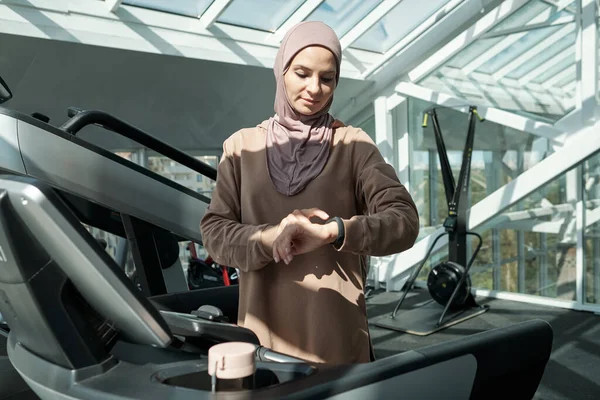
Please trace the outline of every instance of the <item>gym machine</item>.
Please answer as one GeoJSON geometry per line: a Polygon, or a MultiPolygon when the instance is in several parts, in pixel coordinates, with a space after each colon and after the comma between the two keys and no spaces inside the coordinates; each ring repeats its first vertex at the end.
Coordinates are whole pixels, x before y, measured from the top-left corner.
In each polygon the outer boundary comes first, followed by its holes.
{"type": "MultiPolygon", "coordinates": [[[[0,107],[0,168],[0,172],[36,178],[52,186],[76,213],[81,222],[121,238],[131,253],[135,270],[127,270],[145,296],[155,296],[188,290],[190,281],[184,274],[179,258],[179,243],[189,241],[202,244],[199,223],[211,199],[135,163],[85,141],[78,134],[87,127],[97,126],[126,137],[211,179],[217,179],[215,169],[126,122],[105,112],[94,110],[84,110],[73,107],[68,108],[69,119],[60,127],[49,124],[49,118],[39,113],[26,115],[9,108],[0,107]],[[64,162],[64,154],[68,154],[69,162],[64,162]]],[[[8,100],[13,96],[3,81],[0,93],[0,104],[8,100]]],[[[121,257],[121,267],[125,269],[126,257],[121,257]]]]}
{"type": "Polygon", "coordinates": [[[476,120],[484,121],[479,115],[475,106],[470,106],[468,116],[468,128],[458,180],[456,183],[451,169],[437,113],[437,108],[433,107],[425,111],[422,127],[427,127],[429,118],[431,119],[437,149],[448,208],[448,215],[443,224],[445,231],[434,239],[421,263],[414,270],[402,289],[402,294],[393,312],[373,322],[378,327],[424,336],[428,335],[486,312],[489,306],[481,306],[477,304],[471,292],[471,283],[469,271],[482,245],[482,238],[478,233],[467,230],[467,216],[469,184],[476,120]],[[448,260],[435,265],[428,274],[427,287],[432,300],[417,308],[399,314],[400,308],[439,239],[448,235],[448,260]],[[478,243],[471,257],[467,259],[467,236],[473,236],[478,239],[478,243]]]}
{"type": "Polygon", "coordinates": [[[102,250],[63,200],[47,185],[28,177],[0,176],[0,291],[2,298],[0,309],[11,328],[7,344],[8,358],[21,377],[42,400],[151,399],[320,399],[395,398],[400,392],[405,398],[470,400],[489,399],[532,399],[550,356],[553,334],[549,323],[539,320],[530,321],[399,354],[369,363],[346,365],[319,364],[282,354],[260,345],[252,331],[225,322],[201,317],[204,313],[184,313],[158,309],[136,289],[112,258],[102,250]]]}

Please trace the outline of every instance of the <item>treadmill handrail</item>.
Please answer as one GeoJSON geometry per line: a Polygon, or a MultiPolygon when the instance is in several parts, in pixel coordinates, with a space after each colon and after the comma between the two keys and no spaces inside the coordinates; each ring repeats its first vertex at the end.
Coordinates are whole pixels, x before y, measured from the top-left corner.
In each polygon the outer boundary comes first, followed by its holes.
{"type": "Polygon", "coordinates": [[[84,110],[79,112],[61,126],[60,129],[74,135],[86,126],[94,124],[133,140],[140,144],[165,156],[213,180],[216,180],[217,174],[217,170],[209,165],[160,140],[136,127],[112,115],[100,110],[84,110]]]}

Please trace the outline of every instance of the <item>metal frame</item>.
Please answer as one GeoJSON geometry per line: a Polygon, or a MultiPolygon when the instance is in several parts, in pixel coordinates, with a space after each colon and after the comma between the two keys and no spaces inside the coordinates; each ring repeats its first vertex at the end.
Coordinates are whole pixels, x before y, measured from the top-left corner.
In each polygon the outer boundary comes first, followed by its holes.
{"type": "MultiPolygon", "coordinates": [[[[454,1],[447,4],[445,8],[439,11],[426,20],[380,58],[372,63],[372,68],[367,66],[362,73],[361,78],[372,80],[373,84],[360,94],[360,98],[352,98],[339,107],[338,118],[352,125],[356,125],[358,121],[365,111],[372,113],[371,108],[373,101],[381,95],[393,95],[393,88],[398,82],[403,80],[404,75],[411,71],[415,65],[419,65],[427,54],[437,54],[452,37],[458,29],[467,28],[483,16],[482,9],[487,12],[486,16],[492,14],[497,14],[497,8],[506,3],[513,3],[513,0],[464,0],[459,3],[454,1]]],[[[504,17],[500,14],[496,20],[493,16],[492,21],[499,22],[504,17]]],[[[517,0],[521,6],[528,0],[517,0]]]]}
{"type": "Polygon", "coordinates": [[[494,32],[490,32],[481,36],[480,39],[486,39],[505,36],[517,33],[529,31],[536,29],[540,29],[555,26],[567,24],[571,23],[576,21],[575,17],[570,17],[566,16],[557,19],[549,23],[544,22],[542,23],[529,23],[523,26],[501,30],[494,32]]]}
{"type": "MultiPolygon", "coordinates": [[[[479,231],[483,230],[490,226],[490,222],[500,213],[568,170],[600,151],[600,136],[591,134],[600,128],[600,124],[586,128],[564,148],[551,155],[526,171],[508,184],[497,190],[473,206],[470,211],[468,225],[468,229],[479,231]]],[[[409,250],[397,256],[392,271],[388,271],[388,290],[400,289],[394,286],[394,279],[403,275],[405,271],[413,267],[421,260],[434,238],[443,232],[439,229],[417,243],[409,250]]],[[[441,240],[435,250],[447,244],[446,240],[441,240]]]]}
{"type": "Polygon", "coordinates": [[[110,12],[114,12],[119,8],[122,3],[123,0],[105,0],[106,5],[108,8],[110,12]]]}
{"type": "MultiPolygon", "coordinates": [[[[557,146],[562,146],[563,143],[558,139],[563,132],[546,123],[510,113],[506,111],[492,107],[478,106],[478,110],[480,115],[487,120],[516,129],[549,139],[557,146]]],[[[408,82],[401,82],[394,89],[401,95],[420,99],[443,106],[452,107],[458,111],[468,113],[468,108],[466,100],[439,92],[408,82]]]]}
{"type": "Polygon", "coordinates": [[[275,31],[273,35],[273,42],[279,44],[288,30],[293,26],[298,23],[302,21],[307,17],[315,10],[319,7],[324,0],[306,0],[288,19],[284,24],[275,31]]]}
{"type": "Polygon", "coordinates": [[[426,60],[410,71],[407,75],[410,81],[415,82],[419,81],[441,65],[452,56],[456,54],[513,13],[527,3],[528,0],[508,0],[503,2],[487,14],[468,29],[455,37],[446,45],[426,60]]]}
{"type": "MultiPolygon", "coordinates": [[[[469,220],[469,228],[480,231],[491,225],[491,221],[507,208],[571,168],[575,167],[569,176],[576,180],[581,177],[582,170],[581,161],[600,151],[600,139],[595,134],[600,126],[597,120],[598,108],[598,33],[597,2],[593,0],[578,0],[576,18],[561,21],[561,24],[576,21],[577,44],[575,49],[577,60],[575,68],[579,71],[576,83],[569,83],[569,88],[577,87],[576,109],[553,125],[534,120],[493,108],[480,109],[482,115],[496,123],[525,131],[550,140],[554,143],[556,152],[472,207],[469,220]],[[582,154],[582,147],[588,147],[582,154]]],[[[573,226],[577,244],[576,286],[575,301],[568,301],[494,290],[475,290],[476,295],[589,311],[600,311],[600,304],[585,304],[585,285],[587,273],[585,267],[584,252],[585,228],[600,218],[590,209],[586,213],[582,189],[577,183],[572,189],[574,206],[568,205],[574,214],[573,226]]],[[[411,249],[396,257],[391,271],[386,272],[388,290],[400,290],[397,280],[405,277],[407,272],[420,261],[434,238],[442,232],[438,229],[419,242],[411,249]]],[[[436,104],[451,106],[466,105],[469,101],[441,92],[437,92],[409,82],[401,82],[395,88],[398,95],[419,98],[436,104]]],[[[409,77],[419,81],[457,52],[450,49],[464,48],[465,43],[457,38],[447,45],[448,49],[439,52],[409,73],[409,77]]],[[[519,83],[526,84],[545,71],[573,54],[573,49],[567,49],[526,74],[519,83]]],[[[554,34],[538,43],[534,48],[540,51],[552,45],[558,35],[554,34]]],[[[533,57],[539,52],[533,50],[509,67],[514,68],[526,59],[533,57]]],[[[560,81],[568,72],[563,72],[556,75],[547,86],[560,81]]],[[[510,68],[506,68],[492,77],[502,80],[510,68]]],[[[544,225],[566,224],[566,221],[555,221],[544,225]]],[[[437,248],[445,245],[447,241],[439,241],[437,248]]],[[[519,282],[519,288],[524,287],[524,282],[519,282]]]]}
{"type": "Polygon", "coordinates": [[[399,3],[402,0],[384,0],[377,6],[366,16],[340,39],[342,50],[345,50],[361,36],[366,32],[399,3]]]}
{"type": "Polygon", "coordinates": [[[199,18],[202,25],[207,29],[214,25],[214,24],[219,17],[225,10],[227,7],[233,0],[214,0],[211,5],[207,8],[200,18],[199,18]]]}
{"type": "MultiPolygon", "coordinates": [[[[33,8],[29,2],[22,0],[5,0],[0,3],[0,33],[20,35],[146,52],[246,65],[272,68],[282,32],[272,33],[215,22],[230,0],[215,1],[200,18],[193,18],[122,4],[113,7],[101,1],[75,0],[64,1],[38,0],[33,8]]],[[[341,77],[360,79],[360,73],[381,58],[381,54],[347,47],[344,53],[345,60],[342,64],[341,77]]],[[[317,2],[311,2],[314,7],[318,6],[317,2]]],[[[297,18],[301,14],[295,14],[291,17],[297,18]]]]}

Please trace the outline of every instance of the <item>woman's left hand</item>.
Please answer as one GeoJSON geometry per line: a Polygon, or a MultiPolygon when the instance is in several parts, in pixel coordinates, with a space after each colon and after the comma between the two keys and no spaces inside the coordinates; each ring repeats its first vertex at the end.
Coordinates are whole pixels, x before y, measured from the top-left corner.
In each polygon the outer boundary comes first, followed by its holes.
{"type": "Polygon", "coordinates": [[[283,219],[279,225],[277,234],[273,244],[273,255],[275,262],[283,261],[288,265],[293,258],[293,256],[310,252],[326,244],[333,242],[337,235],[337,225],[335,222],[325,225],[311,222],[309,218],[317,217],[323,220],[329,219],[328,214],[319,209],[314,208],[310,209],[296,210],[283,219]]]}

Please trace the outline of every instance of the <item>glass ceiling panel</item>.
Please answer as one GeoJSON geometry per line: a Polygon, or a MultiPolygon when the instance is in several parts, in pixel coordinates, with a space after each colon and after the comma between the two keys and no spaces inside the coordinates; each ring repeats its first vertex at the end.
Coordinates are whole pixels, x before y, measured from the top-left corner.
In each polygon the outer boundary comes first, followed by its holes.
{"type": "Polygon", "coordinates": [[[271,32],[276,31],[302,4],[304,0],[234,0],[226,9],[217,20],[219,22],[271,32]]]}
{"type": "MultiPolygon", "coordinates": [[[[572,83],[575,78],[575,44],[576,40],[575,23],[570,23],[476,40],[419,83],[433,90],[443,92],[476,104],[490,106],[506,110],[521,115],[536,115],[555,122],[574,108],[572,83]]],[[[530,8],[528,12],[539,12],[540,8],[530,8]]],[[[523,8],[516,12],[525,13],[523,8]]]]}
{"type": "Polygon", "coordinates": [[[569,66],[574,65],[575,59],[575,53],[573,48],[573,53],[569,56],[565,57],[553,66],[548,69],[537,77],[532,80],[533,83],[542,84],[554,76],[563,71],[567,69],[569,66]]]}
{"type": "MultiPolygon", "coordinates": [[[[517,57],[530,50],[535,46],[561,29],[561,26],[555,27],[543,28],[506,36],[507,40],[507,46],[496,54],[477,69],[480,72],[491,74],[495,72],[517,57]]],[[[573,29],[575,24],[571,24],[573,29]]],[[[546,49],[550,48],[549,45],[546,49]]]]}
{"type": "Polygon", "coordinates": [[[453,67],[462,69],[463,68],[476,59],[485,52],[497,44],[502,41],[502,37],[496,37],[498,38],[480,39],[476,41],[453,57],[448,64],[453,67]]]}
{"type": "Polygon", "coordinates": [[[381,53],[385,52],[447,3],[450,0],[403,0],[391,10],[353,44],[351,47],[381,53]]]}
{"type": "Polygon", "coordinates": [[[193,17],[200,17],[211,4],[214,0],[179,0],[175,1],[155,0],[124,0],[123,4],[161,11],[181,15],[193,17]]]}
{"type": "Polygon", "coordinates": [[[563,57],[569,59],[572,63],[574,60],[575,43],[576,37],[576,32],[573,31],[561,39],[545,51],[543,51],[538,54],[529,61],[521,66],[515,69],[507,75],[508,78],[519,79],[526,75],[528,73],[541,66],[547,62],[566,53],[563,57]]]}
{"type": "Polygon", "coordinates": [[[368,1],[360,0],[326,0],[314,11],[305,19],[308,21],[321,21],[331,26],[340,38],[344,35],[383,1],[381,0],[372,0],[368,1]]]}
{"type": "Polygon", "coordinates": [[[489,31],[493,33],[503,31],[507,29],[522,27],[529,24],[534,24],[551,22],[561,17],[574,15],[567,10],[558,11],[558,8],[540,0],[534,0],[528,2],[518,10],[504,20],[499,23],[489,31]]]}

